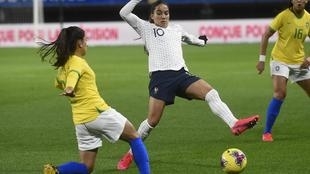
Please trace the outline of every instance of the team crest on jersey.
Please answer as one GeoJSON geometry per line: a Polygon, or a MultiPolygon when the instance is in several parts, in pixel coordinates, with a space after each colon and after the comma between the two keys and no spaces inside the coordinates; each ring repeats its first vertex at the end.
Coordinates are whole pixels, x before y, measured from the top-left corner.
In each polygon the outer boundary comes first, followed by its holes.
{"type": "Polygon", "coordinates": [[[157,94],[159,89],[156,87],[154,89],[154,94],[157,94]]]}

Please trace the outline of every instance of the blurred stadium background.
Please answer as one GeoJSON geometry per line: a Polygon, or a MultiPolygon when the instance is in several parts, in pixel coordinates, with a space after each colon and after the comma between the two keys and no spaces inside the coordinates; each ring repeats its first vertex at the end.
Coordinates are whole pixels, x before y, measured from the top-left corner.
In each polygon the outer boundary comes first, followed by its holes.
{"type": "MultiPolygon", "coordinates": [[[[35,45],[34,39],[39,37],[48,40],[54,40],[60,29],[67,25],[77,25],[85,29],[89,35],[89,45],[106,45],[141,44],[132,40],[137,37],[136,33],[125,24],[121,19],[118,13],[120,9],[128,0],[0,0],[0,47],[31,46],[35,45]]],[[[170,4],[171,16],[171,20],[180,22],[188,32],[198,35],[208,35],[210,38],[210,43],[230,43],[253,42],[258,42],[260,37],[269,21],[269,19],[288,6],[290,0],[188,0],[166,0],[170,4]]],[[[135,8],[135,13],[144,19],[148,19],[149,10],[146,2],[143,2],[135,8]]]]}
{"type": "MultiPolygon", "coordinates": [[[[281,9],[287,6],[289,0],[167,0],[170,6],[172,13],[172,19],[180,20],[189,19],[220,19],[243,18],[264,18],[273,16],[281,9]]],[[[57,22],[60,20],[64,20],[65,22],[88,21],[116,21],[121,20],[117,12],[128,0],[43,0],[44,11],[43,18],[44,22],[57,22]]],[[[11,23],[32,22],[32,12],[33,0],[0,0],[0,23],[11,23]]],[[[145,6],[140,6],[135,10],[146,17],[148,13],[144,10],[145,6]]],[[[42,0],[34,0],[38,2],[42,0]]]]}
{"type": "MultiPolygon", "coordinates": [[[[262,118],[259,124],[244,136],[234,137],[220,120],[213,115],[205,103],[196,101],[189,102],[178,98],[174,106],[166,109],[165,115],[157,129],[152,132],[152,137],[146,141],[150,156],[153,173],[184,174],[222,174],[219,161],[222,151],[229,147],[237,147],[243,150],[248,158],[248,166],[243,174],[309,174],[309,156],[310,130],[308,120],[308,110],[309,100],[297,85],[289,85],[289,94],[274,128],[276,141],[270,144],[262,143],[261,138],[265,111],[271,95],[271,83],[268,71],[258,77],[255,67],[258,57],[259,43],[261,35],[273,16],[288,6],[289,0],[166,0],[170,5],[172,22],[180,23],[185,29],[194,34],[205,34],[210,38],[207,48],[184,46],[184,56],[190,59],[187,64],[193,73],[203,77],[215,87],[236,115],[242,117],[251,114],[260,114],[262,118]]],[[[76,145],[69,104],[58,96],[59,91],[53,87],[54,72],[52,67],[42,62],[36,52],[34,38],[39,35],[48,40],[54,40],[61,28],[70,25],[77,25],[85,29],[89,38],[89,44],[94,45],[88,52],[87,57],[90,64],[96,73],[99,91],[109,103],[127,116],[137,127],[147,112],[148,95],[147,90],[148,79],[146,58],[139,40],[136,42],[137,35],[119,16],[118,11],[128,0],[0,0],[0,132],[0,174],[30,174],[41,173],[42,165],[50,162],[58,164],[71,160],[78,160],[76,145]]],[[[128,144],[121,142],[116,144],[105,143],[98,157],[94,174],[120,174],[115,169],[116,162],[128,149],[128,144]]],[[[147,3],[141,3],[134,11],[146,20],[149,13],[147,3]]],[[[136,169],[133,165],[125,174],[136,174],[136,169]]]]}

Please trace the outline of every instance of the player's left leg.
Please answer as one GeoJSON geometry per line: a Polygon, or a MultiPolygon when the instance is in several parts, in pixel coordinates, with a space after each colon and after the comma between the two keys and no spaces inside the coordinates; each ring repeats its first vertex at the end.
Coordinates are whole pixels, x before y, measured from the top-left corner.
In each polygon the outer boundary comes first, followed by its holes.
{"type": "Polygon", "coordinates": [[[255,125],[259,118],[259,116],[255,116],[243,119],[238,120],[233,114],[229,108],[221,99],[218,93],[215,89],[211,88],[213,87],[205,81],[201,79],[197,81],[188,86],[185,92],[186,92],[187,96],[194,99],[205,100],[208,104],[211,110],[214,114],[218,116],[230,127],[233,134],[238,135],[239,135],[249,128],[253,127],[255,125]]]}
{"type": "MultiPolygon", "coordinates": [[[[144,140],[148,137],[153,128],[158,124],[161,118],[163,111],[165,107],[165,102],[161,100],[156,99],[152,97],[150,97],[149,104],[149,110],[148,117],[146,120],[142,121],[138,129],[138,133],[140,137],[144,140]]],[[[120,160],[117,165],[117,169],[120,170],[124,170],[128,169],[131,164],[133,160],[133,149],[129,149],[129,150],[120,160]]]]}
{"type": "Polygon", "coordinates": [[[43,168],[43,174],[59,174],[57,167],[51,164],[45,164],[43,168]]]}
{"type": "MultiPolygon", "coordinates": [[[[96,155],[97,157],[98,148],[95,148],[95,149],[83,151],[79,151],[80,157],[81,162],[87,167],[88,171],[88,173],[91,173],[93,170],[95,165],[96,155]]],[[[80,170],[82,170],[81,168],[80,170]]]]}
{"type": "Polygon", "coordinates": [[[56,166],[52,166],[54,165],[48,164],[44,165],[43,173],[46,174],[89,174],[88,170],[85,164],[76,162],[69,162],[56,166]]]}
{"type": "Polygon", "coordinates": [[[270,102],[266,113],[266,119],[264,131],[262,136],[262,140],[266,142],[270,142],[273,141],[272,133],[272,129],[278,116],[279,115],[282,104],[284,102],[286,95],[287,82],[287,78],[283,76],[278,75],[274,75],[272,76],[273,86],[273,97],[270,102]]]}

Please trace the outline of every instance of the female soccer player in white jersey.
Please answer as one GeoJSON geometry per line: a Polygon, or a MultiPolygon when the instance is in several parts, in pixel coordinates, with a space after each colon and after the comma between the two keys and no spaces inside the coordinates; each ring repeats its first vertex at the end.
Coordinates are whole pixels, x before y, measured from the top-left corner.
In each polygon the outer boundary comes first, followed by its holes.
{"type": "Polygon", "coordinates": [[[70,162],[55,166],[48,164],[44,166],[43,173],[46,174],[88,174],[92,172],[95,165],[95,161],[98,150],[102,145],[102,138],[104,137],[111,142],[121,139],[129,143],[134,155],[133,155],[140,174],[150,174],[150,169],[148,155],[146,149],[142,140],[133,126],[125,117],[107,104],[100,95],[97,89],[95,78],[95,74],[86,61],[85,56],[87,49],[87,44],[84,30],[78,27],[73,26],[62,29],[56,41],[43,44],[39,51],[41,57],[43,62],[51,53],[50,61],[58,71],[55,84],[59,88],[64,92],[60,94],[68,97],[71,103],[73,117],[81,162],[70,162]]]}
{"type": "Polygon", "coordinates": [[[270,64],[273,86],[273,97],[270,102],[267,111],[265,128],[262,136],[262,140],[268,142],[273,142],[272,132],[272,128],[279,113],[282,104],[286,97],[287,85],[288,79],[298,84],[306,93],[310,98],[310,75],[309,68],[310,60],[309,55],[305,56],[304,45],[305,39],[310,36],[310,14],[304,9],[308,1],[306,0],[290,0],[290,6],[281,12],[274,18],[269,27],[265,32],[262,37],[260,48],[260,53],[259,60],[256,67],[260,75],[264,71],[266,51],[269,39],[275,32],[278,32],[278,38],[272,50],[270,64]]]}
{"type": "MultiPolygon", "coordinates": [[[[141,37],[145,44],[145,49],[148,54],[148,64],[150,76],[149,91],[149,112],[146,120],[141,122],[138,132],[143,140],[148,136],[150,132],[159,122],[166,105],[174,104],[175,95],[187,99],[194,99],[206,101],[209,105],[214,114],[223,119],[226,124],[230,127],[233,134],[238,135],[255,125],[259,118],[258,115],[238,120],[232,113],[225,103],[222,102],[217,91],[212,86],[202,79],[188,72],[183,56],[182,49],[182,42],[193,45],[204,46],[207,42],[207,36],[201,36],[197,38],[183,30],[181,26],[177,25],[169,25],[169,19],[170,15],[168,5],[164,2],[159,0],[151,5],[150,21],[144,21],[134,14],[132,12],[134,8],[141,0],[130,0],[120,11],[120,15],[141,37]]],[[[132,160],[132,153],[130,149],[118,163],[117,167],[120,171],[128,168],[132,160]]]]}

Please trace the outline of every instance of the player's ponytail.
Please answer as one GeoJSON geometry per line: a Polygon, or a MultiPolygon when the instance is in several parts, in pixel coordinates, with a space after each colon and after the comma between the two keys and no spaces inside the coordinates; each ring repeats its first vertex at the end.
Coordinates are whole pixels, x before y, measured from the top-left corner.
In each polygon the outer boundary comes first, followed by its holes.
{"type": "Polygon", "coordinates": [[[42,61],[46,61],[45,60],[51,53],[51,56],[49,60],[50,63],[58,69],[59,67],[64,66],[67,61],[68,61],[69,57],[73,55],[77,47],[77,44],[78,40],[82,40],[84,38],[85,34],[84,30],[80,28],[75,26],[70,26],[72,27],[64,28],[62,29],[57,38],[55,41],[49,43],[45,43],[41,42],[38,44],[41,44],[41,47],[38,52],[39,52],[42,61]]]}

